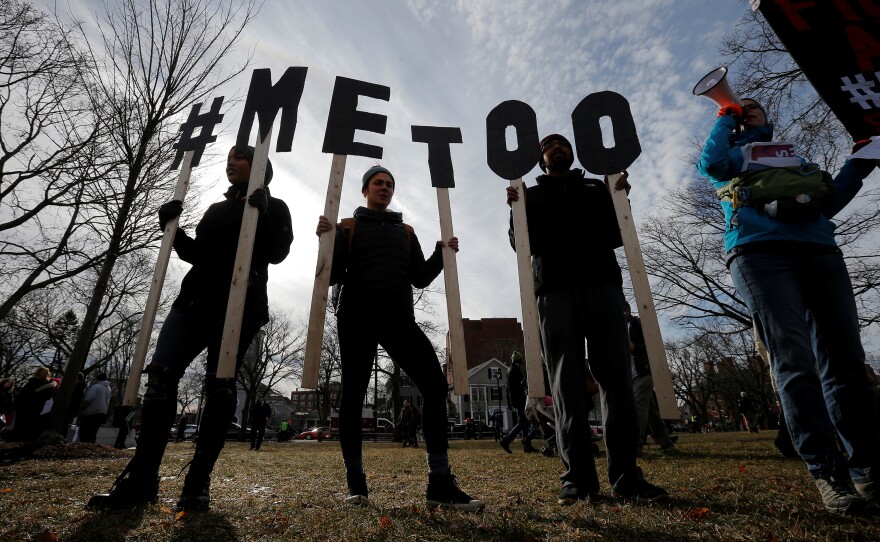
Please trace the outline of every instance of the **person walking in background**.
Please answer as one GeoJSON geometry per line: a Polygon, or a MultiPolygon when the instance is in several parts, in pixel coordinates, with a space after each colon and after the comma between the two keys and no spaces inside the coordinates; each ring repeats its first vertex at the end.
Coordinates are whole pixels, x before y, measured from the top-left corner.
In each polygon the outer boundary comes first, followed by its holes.
{"type": "Polygon", "coordinates": [[[741,391],[737,406],[742,422],[743,430],[752,433],[759,433],[757,414],[757,411],[752,400],[746,391],[741,391]]]}
{"type": "Polygon", "coordinates": [[[414,418],[414,413],[413,408],[408,399],[404,399],[398,420],[397,429],[399,437],[402,443],[402,447],[406,447],[410,445],[410,433],[414,418]]]}
{"type": "MultiPolygon", "coordinates": [[[[461,490],[449,466],[446,409],[447,385],[433,346],[415,320],[412,287],[425,288],[442,272],[442,248],[446,245],[457,253],[459,246],[457,237],[437,242],[431,256],[426,261],[414,229],[403,223],[402,214],[388,209],[398,185],[390,171],[379,165],[368,169],[362,177],[362,192],[367,204],[355,210],[353,219],[345,219],[337,227],[330,283],[342,285],[337,314],[343,389],[339,411],[339,435],[349,492],[346,503],[364,505],[368,504],[368,491],[362,458],[362,409],[378,345],[382,345],[390,357],[413,381],[423,396],[423,435],[427,454],[428,480],[426,503],[429,508],[450,507],[465,511],[479,511],[486,504],[461,490]]],[[[316,231],[319,236],[332,232],[335,228],[326,217],[320,216],[316,231]]]]}
{"type": "Polygon", "coordinates": [[[175,442],[181,442],[185,441],[185,432],[187,427],[188,419],[187,414],[182,412],[179,418],[176,430],[176,435],[175,442]]]}
{"type": "Polygon", "coordinates": [[[782,189],[817,171],[823,180],[826,174],[802,158],[789,170],[761,162],[766,152],[752,152],[773,141],[773,128],[762,105],[749,98],[721,109],[695,166],[718,189],[724,220],[726,260],[736,291],[747,306],[760,339],[768,350],[786,421],[795,447],[813,478],[826,510],[842,514],[859,513],[880,496],[880,437],[877,408],[865,371],[865,358],[852,282],[841,251],[836,244],[833,217],[855,197],[878,162],[872,159],[848,159],[833,180],[834,188],[829,197],[820,191],[780,197],[766,204],[758,200],[754,190],[730,192],[734,179],[753,178],[782,189]],[[848,453],[846,459],[837,451],[835,429],[848,453]]]}
{"type": "Polygon", "coordinates": [[[85,393],[85,376],[81,371],[77,375],[77,379],[73,390],[70,403],[67,411],[65,415],[64,428],[64,434],[67,434],[68,430],[81,407],[83,397],[85,393]]]}
{"type": "MultiPolygon", "coordinates": [[[[539,165],[546,174],[538,177],[536,186],[523,188],[543,349],[551,387],[557,428],[558,451],[565,467],[558,501],[562,506],[600,498],[598,474],[591,450],[591,433],[588,416],[590,398],[585,389],[588,370],[583,360],[589,357],[589,369],[600,386],[608,466],[607,470],[613,497],[639,502],[660,500],[668,496],[666,491],[646,481],[637,463],[638,431],[632,385],[626,322],[623,313],[622,275],[614,250],[622,245],[620,230],[609,190],[629,190],[628,176],[625,171],[611,188],[600,180],[585,178],[583,170],[571,169],[574,159],[573,149],[566,137],[552,133],[541,140],[539,165]]],[[[507,205],[520,198],[517,188],[507,187],[507,205]]],[[[516,249],[511,212],[509,235],[512,248],[516,249]]]]}
{"type": "Polygon", "coordinates": [[[78,417],[79,435],[80,442],[95,443],[98,430],[106,421],[110,401],[111,389],[106,373],[101,372],[96,376],[96,380],[86,391],[82,400],[80,413],[78,417]]]}
{"type": "Polygon", "coordinates": [[[31,442],[37,439],[41,432],[41,425],[40,416],[47,401],[52,398],[56,385],[52,380],[49,368],[40,367],[35,370],[29,379],[15,395],[12,408],[14,412],[14,426],[7,437],[9,441],[31,442]]]}
{"type": "Polygon", "coordinates": [[[513,453],[509,446],[517,436],[520,435],[524,453],[538,453],[537,449],[532,446],[531,441],[536,428],[532,428],[529,419],[526,415],[525,409],[527,400],[527,380],[522,368],[523,355],[519,352],[515,351],[511,353],[510,363],[507,370],[507,389],[508,409],[517,413],[517,424],[497,443],[508,453],[513,453]]]}
{"type": "MultiPolygon", "coordinates": [[[[225,444],[226,434],[234,418],[237,403],[235,378],[217,378],[217,371],[243,218],[247,207],[256,209],[258,217],[240,327],[240,338],[235,356],[237,372],[241,366],[246,351],[262,326],[269,322],[267,283],[270,264],[280,264],[288,256],[293,238],[290,210],[283,200],[272,197],[268,186],[273,176],[272,162],[267,160],[263,187],[247,194],[255,148],[245,146],[231,148],[226,158],[225,173],[230,184],[222,199],[209,207],[197,225],[194,239],[178,226],[173,247],[180,259],[193,265],[181,281],[180,290],[161,328],[152,360],[144,369],[147,380],[141,415],[141,427],[135,455],[117,478],[110,493],[94,495],[89,502],[90,508],[121,509],[156,502],[159,490],[159,471],[177,411],[178,386],[187,368],[200,353],[207,349],[204,386],[205,402],[199,421],[199,435],[177,504],[178,510],[191,512],[209,510],[211,474],[225,444]]],[[[164,229],[168,221],[180,215],[183,209],[182,203],[174,199],[159,208],[159,226],[164,229]]]]}
{"type": "Polygon", "coordinates": [[[259,451],[265,434],[267,425],[272,415],[271,407],[267,401],[265,395],[261,395],[258,400],[251,407],[249,416],[251,425],[250,438],[250,450],[259,451]]]}
{"type": "Polygon", "coordinates": [[[653,380],[645,341],[640,319],[632,314],[630,305],[625,304],[625,314],[628,324],[628,331],[632,364],[632,381],[639,433],[639,451],[645,443],[649,429],[653,437],[664,453],[674,453],[675,445],[670,436],[668,429],[659,412],[659,406],[655,396],[653,380]]]}

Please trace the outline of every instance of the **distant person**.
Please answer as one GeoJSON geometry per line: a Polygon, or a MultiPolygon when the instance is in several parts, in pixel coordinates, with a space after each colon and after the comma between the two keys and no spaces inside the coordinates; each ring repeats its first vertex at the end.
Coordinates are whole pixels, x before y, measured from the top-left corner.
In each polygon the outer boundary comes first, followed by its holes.
{"type": "Polygon", "coordinates": [[[0,378],[0,431],[5,439],[6,433],[2,433],[12,424],[14,417],[14,412],[12,409],[14,401],[15,380],[11,377],[0,378]]]}
{"type": "Polygon", "coordinates": [[[284,442],[288,439],[289,427],[289,423],[287,419],[282,420],[277,437],[278,443],[284,442]]]}
{"type": "Polygon", "coordinates": [[[761,186],[784,189],[819,169],[802,157],[789,173],[764,161],[761,144],[773,142],[773,127],[764,108],[755,100],[747,98],[722,108],[704,146],[696,168],[718,189],[723,218],[725,257],[736,291],[749,310],[760,340],[768,350],[786,421],[796,449],[805,462],[827,511],[844,514],[859,514],[880,495],[880,437],[877,407],[865,370],[865,358],[852,282],[842,252],[835,241],[835,224],[830,220],[854,198],[878,163],[873,159],[848,159],[833,180],[831,196],[803,187],[797,195],[780,196],[769,202],[760,201],[754,188],[761,186]],[[747,176],[761,182],[729,193],[735,179],[747,176]],[[835,428],[848,453],[845,459],[837,449],[834,432],[835,428]],[[814,351],[813,337],[821,338],[822,346],[814,351]],[[826,420],[829,412],[833,427],[826,420]]]}
{"type": "Polygon", "coordinates": [[[180,415],[177,426],[175,442],[181,442],[185,441],[185,434],[188,423],[188,418],[187,414],[182,412],[180,415]]]}
{"type": "Polygon", "coordinates": [[[410,405],[413,411],[413,417],[408,434],[408,436],[410,447],[418,447],[418,436],[421,426],[421,412],[419,408],[414,405],[410,405]]]}
{"type": "MultiPolygon", "coordinates": [[[[200,353],[207,350],[204,385],[204,407],[199,418],[199,435],[177,504],[178,510],[191,512],[209,510],[211,474],[225,444],[228,430],[235,417],[237,399],[236,378],[217,378],[217,372],[243,218],[246,210],[256,209],[258,217],[248,275],[237,349],[234,353],[237,373],[247,350],[259,331],[269,320],[268,297],[269,265],[282,263],[288,255],[293,238],[290,210],[284,201],[272,196],[268,186],[273,176],[271,160],[267,162],[262,188],[248,191],[255,148],[248,146],[230,148],[225,161],[225,173],[230,185],[219,201],[209,206],[196,227],[194,239],[178,226],[173,246],[179,258],[192,266],[181,281],[180,290],[161,328],[152,360],[144,369],[147,380],[141,415],[140,432],[134,456],[116,481],[110,494],[95,495],[89,502],[90,507],[109,509],[140,507],[158,500],[160,467],[177,414],[178,386],[187,368],[200,353]]],[[[159,207],[159,225],[163,230],[169,221],[181,214],[184,205],[178,200],[172,200],[159,207]]]]}
{"type": "Polygon", "coordinates": [[[757,410],[752,400],[746,391],[740,392],[740,398],[738,401],[737,408],[741,416],[743,430],[752,433],[759,433],[757,410]]]}
{"type": "Polygon", "coordinates": [[[265,395],[261,395],[258,400],[251,407],[249,418],[251,423],[250,438],[250,450],[259,451],[265,435],[267,425],[272,415],[271,405],[266,401],[265,395]]]}
{"type": "Polygon", "coordinates": [[[47,401],[52,398],[57,384],[52,381],[51,374],[48,368],[39,367],[15,395],[13,406],[15,420],[13,429],[8,437],[10,441],[30,442],[35,441],[40,435],[42,430],[40,416],[47,401]]]}
{"type": "MultiPolygon", "coordinates": [[[[443,270],[442,247],[448,245],[455,253],[460,248],[456,237],[436,243],[432,255],[426,260],[415,231],[403,222],[401,214],[388,209],[398,186],[389,169],[374,165],[362,175],[362,192],[367,204],[355,210],[353,219],[344,219],[335,229],[336,238],[330,283],[342,285],[337,314],[343,388],[339,410],[339,435],[349,492],[346,503],[364,505],[368,503],[368,491],[362,458],[362,409],[377,348],[381,344],[392,360],[409,376],[423,396],[423,436],[427,454],[428,480],[426,503],[429,508],[450,507],[465,511],[479,511],[486,504],[461,490],[449,466],[446,415],[447,384],[432,344],[415,320],[412,287],[426,288],[443,270]]],[[[319,236],[333,232],[334,226],[322,215],[315,230],[319,236]]]]}
{"type": "Polygon", "coordinates": [[[511,355],[510,361],[507,371],[507,388],[508,410],[515,412],[517,416],[517,424],[497,443],[508,453],[513,453],[509,446],[517,436],[521,434],[521,440],[524,453],[538,453],[537,449],[532,446],[531,441],[536,429],[532,427],[530,421],[525,412],[528,386],[525,373],[522,369],[523,355],[515,350],[511,355]]]}
{"type": "MultiPolygon", "coordinates": [[[[591,433],[588,415],[590,398],[585,389],[588,370],[583,360],[590,359],[589,369],[599,385],[605,424],[604,439],[608,460],[607,471],[613,497],[638,502],[655,501],[669,496],[665,490],[648,482],[637,464],[638,432],[632,386],[626,321],[623,312],[622,277],[615,250],[623,244],[610,191],[629,190],[628,175],[624,171],[613,187],[598,179],[585,178],[583,170],[573,169],[574,153],[571,143],[560,134],[551,134],[541,140],[539,165],[546,174],[538,176],[535,187],[523,188],[537,304],[545,362],[548,371],[556,421],[558,449],[564,468],[558,504],[566,505],[599,499],[599,479],[591,449],[591,433]]],[[[507,187],[508,206],[520,198],[517,188],[507,187]]],[[[514,251],[516,246],[511,214],[510,240],[514,251]]]]}
{"type": "Polygon", "coordinates": [[[655,394],[653,380],[643,331],[640,319],[632,314],[630,305],[625,304],[624,311],[628,324],[628,331],[632,364],[632,381],[639,433],[639,450],[645,444],[649,430],[663,453],[675,453],[675,445],[661,416],[655,394]]]}
{"type": "Polygon", "coordinates": [[[96,376],[96,381],[86,391],[82,400],[80,413],[78,417],[79,437],[80,442],[89,443],[95,443],[99,428],[106,422],[111,394],[111,387],[106,374],[102,372],[96,376]]]}
{"type": "Polygon", "coordinates": [[[126,449],[126,441],[131,428],[133,418],[137,409],[137,406],[118,405],[113,408],[113,424],[118,430],[114,444],[114,449],[126,449]]]}
{"type": "Polygon", "coordinates": [[[413,408],[408,399],[404,399],[398,420],[397,426],[398,436],[402,443],[402,447],[406,447],[410,445],[410,435],[411,427],[414,421],[414,413],[413,408]]]}

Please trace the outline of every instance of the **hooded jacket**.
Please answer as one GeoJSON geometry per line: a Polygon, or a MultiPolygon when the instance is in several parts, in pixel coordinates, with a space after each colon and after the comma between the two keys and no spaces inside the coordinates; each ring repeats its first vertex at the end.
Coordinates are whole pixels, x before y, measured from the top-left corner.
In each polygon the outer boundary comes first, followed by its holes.
{"type": "MultiPolygon", "coordinates": [[[[175,236],[174,248],[181,259],[193,265],[182,281],[179,295],[173,303],[173,307],[186,308],[213,319],[224,320],[233,273],[242,219],[246,202],[242,200],[247,190],[247,184],[231,185],[224,195],[224,200],[210,206],[196,227],[196,236],[192,239],[179,227],[175,236]]],[[[268,322],[268,303],[267,288],[269,264],[277,264],[284,260],[288,254],[293,238],[290,211],[282,200],[269,196],[267,211],[260,215],[255,237],[244,312],[245,318],[259,318],[262,323],[268,322]]]]}
{"type": "Polygon", "coordinates": [[[354,213],[355,225],[350,252],[348,236],[352,234],[338,226],[331,275],[331,284],[344,285],[340,298],[339,314],[344,314],[347,310],[398,311],[414,316],[412,287],[425,288],[436,278],[443,269],[442,254],[439,243],[427,261],[414,231],[407,239],[401,212],[377,211],[359,206],[354,213]]]}
{"type": "Polygon", "coordinates": [[[83,398],[81,405],[81,415],[84,416],[100,414],[106,414],[109,406],[111,391],[110,383],[105,380],[101,381],[97,381],[88,388],[83,398]]]}
{"type": "MultiPolygon", "coordinates": [[[[598,283],[622,286],[621,271],[614,251],[623,244],[611,196],[604,182],[597,179],[585,178],[582,170],[574,168],[566,179],[542,174],[537,179],[537,184],[526,189],[526,207],[533,272],[536,295],[551,291],[564,290],[577,283],[598,283]]],[[[515,249],[515,239],[511,212],[509,235],[511,246],[515,249]]]]}
{"type": "MultiPolygon", "coordinates": [[[[778,242],[783,242],[816,245],[818,249],[837,250],[834,235],[835,225],[829,220],[852,199],[862,186],[862,182],[875,166],[872,160],[848,160],[835,178],[835,197],[820,218],[812,221],[794,223],[777,220],[760,212],[754,207],[740,206],[735,210],[731,201],[720,201],[724,213],[725,223],[724,245],[728,255],[728,261],[748,244],[773,242],[774,246],[779,247],[778,242]]],[[[708,177],[716,189],[725,186],[740,173],[744,160],[741,147],[749,143],[761,141],[771,141],[773,136],[772,125],[746,130],[737,135],[732,135],[737,123],[734,117],[727,115],[718,118],[703,148],[697,168],[701,175],[708,177]]]]}

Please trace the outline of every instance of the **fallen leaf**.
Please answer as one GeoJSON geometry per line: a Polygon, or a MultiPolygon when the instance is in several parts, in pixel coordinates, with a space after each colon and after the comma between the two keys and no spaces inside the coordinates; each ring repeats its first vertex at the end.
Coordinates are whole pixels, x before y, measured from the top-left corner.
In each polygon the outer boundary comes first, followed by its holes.
{"type": "Polygon", "coordinates": [[[162,506],[164,507],[160,507],[160,511],[167,514],[174,514],[175,512],[169,508],[162,506]]]}
{"type": "Polygon", "coordinates": [[[739,468],[739,472],[741,473],[745,473],[746,472],[746,468],[745,465],[741,465],[739,468]]]}
{"type": "Polygon", "coordinates": [[[175,521],[179,520],[183,518],[189,514],[185,511],[181,511],[177,513],[175,517],[175,521]]]}
{"type": "Polygon", "coordinates": [[[57,542],[58,538],[55,533],[48,530],[44,530],[39,536],[39,542],[57,542]]]}
{"type": "Polygon", "coordinates": [[[379,523],[380,529],[385,529],[389,528],[392,524],[392,520],[386,515],[379,520],[379,523]]]}
{"type": "Polygon", "coordinates": [[[768,542],[778,542],[778,540],[776,536],[772,533],[770,533],[768,537],[768,542]]]}
{"type": "Polygon", "coordinates": [[[684,517],[695,521],[699,521],[705,517],[709,513],[709,509],[705,507],[696,508],[687,510],[682,513],[684,517]]]}
{"type": "Polygon", "coordinates": [[[5,489],[0,489],[0,493],[12,493],[13,491],[13,489],[9,488],[3,488],[5,489]]]}

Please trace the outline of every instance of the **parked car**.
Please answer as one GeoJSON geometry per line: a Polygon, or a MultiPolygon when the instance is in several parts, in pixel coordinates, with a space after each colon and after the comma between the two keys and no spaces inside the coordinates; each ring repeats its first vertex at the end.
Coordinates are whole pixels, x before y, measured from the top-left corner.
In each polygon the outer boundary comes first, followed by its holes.
{"type": "Polygon", "coordinates": [[[296,439],[303,440],[319,440],[319,433],[321,440],[330,438],[330,427],[316,427],[302,432],[296,436],[296,439]]]}
{"type": "MultiPolygon", "coordinates": [[[[197,433],[198,427],[196,424],[187,424],[183,434],[184,440],[193,440],[194,435],[197,433]]],[[[176,441],[178,432],[177,426],[173,426],[171,430],[169,436],[169,440],[176,441]]]]}
{"type": "MultiPolygon", "coordinates": [[[[241,428],[240,424],[235,422],[231,422],[225,436],[225,440],[238,440],[241,428]]],[[[196,430],[192,437],[193,441],[198,439],[198,431],[196,430]]],[[[248,434],[247,428],[245,432],[245,438],[248,434]]]]}

